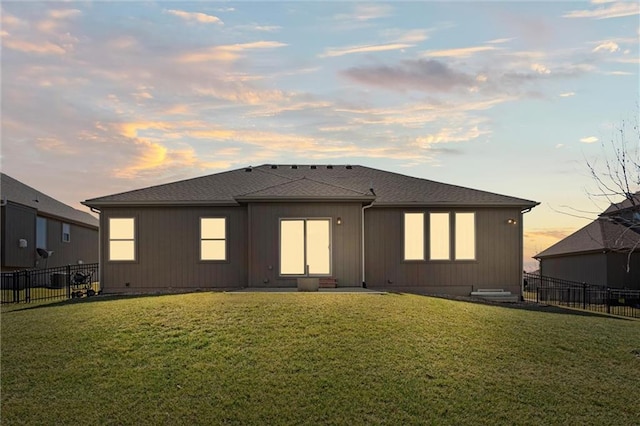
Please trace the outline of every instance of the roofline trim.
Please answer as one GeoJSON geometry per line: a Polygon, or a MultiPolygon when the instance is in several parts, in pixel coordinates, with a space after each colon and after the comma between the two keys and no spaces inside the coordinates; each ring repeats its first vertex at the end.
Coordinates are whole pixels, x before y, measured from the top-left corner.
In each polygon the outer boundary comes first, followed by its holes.
{"type": "Polygon", "coordinates": [[[92,202],[91,200],[87,200],[80,203],[89,207],[98,209],[106,207],[142,207],[165,206],[174,206],[178,207],[183,206],[214,206],[218,207],[233,206],[240,206],[236,201],[212,201],[200,200],[190,201],[186,200],[178,201],[106,201],[92,202]]]}
{"type": "Polygon", "coordinates": [[[417,201],[413,202],[376,202],[374,207],[443,207],[480,208],[533,208],[540,204],[540,203],[531,202],[531,204],[517,203],[489,203],[485,204],[473,203],[464,204],[466,203],[444,201],[440,202],[430,202],[417,201]]]}
{"type": "Polygon", "coordinates": [[[361,196],[288,196],[284,197],[262,196],[239,196],[234,198],[239,202],[293,202],[316,201],[327,201],[350,202],[348,201],[365,202],[373,201],[377,198],[374,196],[369,196],[365,195],[361,196]]]}

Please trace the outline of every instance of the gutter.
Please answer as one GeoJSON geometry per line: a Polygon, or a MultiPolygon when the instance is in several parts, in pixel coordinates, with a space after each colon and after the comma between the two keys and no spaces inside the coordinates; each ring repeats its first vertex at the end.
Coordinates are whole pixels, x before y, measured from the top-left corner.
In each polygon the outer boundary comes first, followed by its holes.
{"type": "Polygon", "coordinates": [[[361,246],[362,260],[361,258],[362,266],[362,287],[366,289],[365,268],[365,210],[373,206],[373,201],[367,205],[362,207],[361,226],[361,246]]]}

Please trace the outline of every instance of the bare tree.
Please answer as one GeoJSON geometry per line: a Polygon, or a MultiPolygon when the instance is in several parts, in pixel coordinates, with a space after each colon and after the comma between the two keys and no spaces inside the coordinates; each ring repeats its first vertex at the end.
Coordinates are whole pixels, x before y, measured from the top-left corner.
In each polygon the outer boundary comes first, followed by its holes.
{"type": "Polygon", "coordinates": [[[588,192],[589,197],[594,201],[606,200],[610,206],[604,212],[599,215],[599,220],[606,220],[621,226],[621,231],[615,235],[615,241],[610,242],[615,251],[627,253],[626,271],[630,272],[632,255],[638,248],[640,244],[640,174],[640,132],[637,115],[634,122],[624,121],[615,129],[614,134],[609,143],[602,143],[602,155],[596,159],[586,161],[589,172],[595,183],[597,188],[595,192],[588,192]]]}
{"type": "Polygon", "coordinates": [[[589,196],[593,199],[606,199],[610,205],[620,205],[620,209],[637,206],[639,202],[637,193],[640,188],[640,131],[637,116],[633,125],[623,120],[620,126],[616,128],[613,136],[608,144],[602,143],[602,156],[594,160],[586,160],[588,169],[597,187],[597,192],[589,192],[589,196]],[[620,200],[624,200],[621,204],[620,200]]]}

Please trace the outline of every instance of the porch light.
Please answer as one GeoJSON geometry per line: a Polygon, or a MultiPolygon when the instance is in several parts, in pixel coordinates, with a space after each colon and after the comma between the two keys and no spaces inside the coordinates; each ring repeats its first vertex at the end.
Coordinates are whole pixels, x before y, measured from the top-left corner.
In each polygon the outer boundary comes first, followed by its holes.
{"type": "Polygon", "coordinates": [[[507,224],[512,225],[516,225],[517,223],[516,219],[510,218],[507,220],[507,224]]]}
{"type": "Polygon", "coordinates": [[[337,225],[341,225],[342,224],[342,220],[341,217],[338,217],[336,221],[337,225]]]}

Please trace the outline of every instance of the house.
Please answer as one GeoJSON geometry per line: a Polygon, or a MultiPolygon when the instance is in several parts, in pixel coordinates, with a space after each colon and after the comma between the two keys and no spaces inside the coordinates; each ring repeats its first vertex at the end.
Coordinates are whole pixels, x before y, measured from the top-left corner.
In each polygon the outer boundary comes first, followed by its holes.
{"type": "Polygon", "coordinates": [[[98,220],[88,213],[73,208],[3,173],[0,176],[1,220],[1,268],[3,272],[25,269],[62,266],[72,264],[98,262],[98,220]]]}
{"type": "Polygon", "coordinates": [[[640,199],[637,193],[632,197],[621,203],[613,204],[591,223],[533,257],[540,261],[541,275],[562,279],[617,288],[640,289],[640,230],[638,218],[640,214],[640,199]]]}
{"type": "Polygon", "coordinates": [[[101,284],[104,292],[146,292],[206,289],[232,289],[246,287],[295,287],[299,277],[320,277],[324,282],[342,287],[363,287],[420,293],[443,293],[465,295],[478,288],[499,288],[521,295],[523,247],[522,215],[538,204],[532,201],[431,181],[361,166],[313,165],[261,165],[87,200],[83,204],[100,211],[101,241],[101,284]]]}

